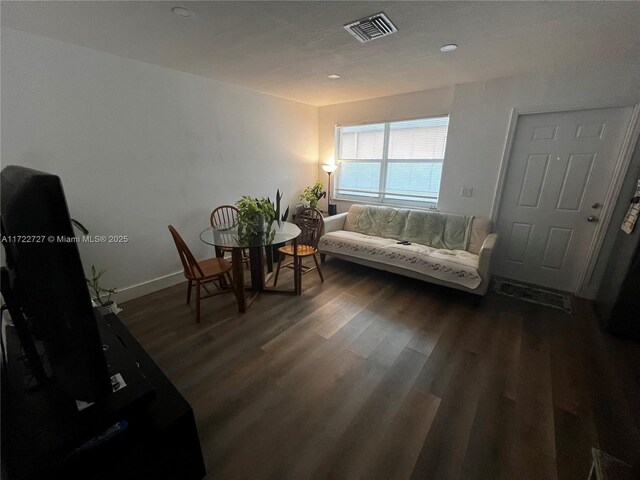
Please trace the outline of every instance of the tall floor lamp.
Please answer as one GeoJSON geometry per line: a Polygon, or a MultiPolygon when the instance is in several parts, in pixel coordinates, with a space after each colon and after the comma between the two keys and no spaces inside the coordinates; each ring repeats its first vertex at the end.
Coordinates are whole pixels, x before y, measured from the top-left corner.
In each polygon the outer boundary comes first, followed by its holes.
{"type": "Polygon", "coordinates": [[[337,214],[337,208],[336,204],[332,204],[331,201],[332,197],[331,192],[332,192],[331,187],[331,175],[337,168],[337,164],[333,163],[331,164],[323,164],[322,169],[327,173],[329,178],[328,181],[328,195],[327,199],[328,203],[328,212],[330,216],[337,214]]]}

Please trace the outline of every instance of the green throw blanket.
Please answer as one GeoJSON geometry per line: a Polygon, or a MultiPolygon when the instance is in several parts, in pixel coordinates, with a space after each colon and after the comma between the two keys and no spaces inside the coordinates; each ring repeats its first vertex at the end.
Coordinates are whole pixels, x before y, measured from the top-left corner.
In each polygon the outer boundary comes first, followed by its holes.
{"type": "Polygon", "coordinates": [[[407,241],[441,249],[460,250],[467,250],[469,242],[471,225],[473,216],[446,213],[372,206],[364,206],[361,211],[353,228],[357,232],[369,235],[407,241]]]}

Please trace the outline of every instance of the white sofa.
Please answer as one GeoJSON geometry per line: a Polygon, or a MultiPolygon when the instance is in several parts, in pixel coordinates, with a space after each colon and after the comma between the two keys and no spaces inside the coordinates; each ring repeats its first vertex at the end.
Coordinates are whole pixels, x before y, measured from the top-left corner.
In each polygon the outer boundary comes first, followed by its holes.
{"type": "Polygon", "coordinates": [[[489,286],[491,257],[497,237],[496,233],[491,233],[493,223],[487,218],[408,209],[359,205],[353,205],[348,212],[325,218],[324,233],[318,245],[322,260],[328,255],[376,268],[479,295],[486,295],[489,286]],[[398,244],[407,240],[410,244],[398,244]]]}

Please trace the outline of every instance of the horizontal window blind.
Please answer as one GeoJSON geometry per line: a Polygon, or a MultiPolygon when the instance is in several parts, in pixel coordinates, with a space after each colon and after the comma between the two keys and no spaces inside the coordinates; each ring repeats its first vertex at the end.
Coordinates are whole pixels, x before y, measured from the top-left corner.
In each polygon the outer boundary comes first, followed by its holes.
{"type": "Polygon", "coordinates": [[[384,132],[384,123],[377,125],[369,125],[361,127],[344,127],[341,131],[340,151],[339,158],[344,159],[382,159],[383,154],[384,132]]]}
{"type": "Polygon", "coordinates": [[[444,159],[444,154],[447,132],[448,122],[448,118],[429,119],[406,122],[390,123],[388,159],[444,159]]]}
{"type": "Polygon", "coordinates": [[[446,145],[448,126],[448,116],[443,116],[424,119],[358,126],[338,127],[338,159],[341,164],[336,176],[335,194],[336,198],[354,199],[361,198],[370,201],[413,204],[417,202],[428,203],[435,202],[438,198],[446,145]]]}

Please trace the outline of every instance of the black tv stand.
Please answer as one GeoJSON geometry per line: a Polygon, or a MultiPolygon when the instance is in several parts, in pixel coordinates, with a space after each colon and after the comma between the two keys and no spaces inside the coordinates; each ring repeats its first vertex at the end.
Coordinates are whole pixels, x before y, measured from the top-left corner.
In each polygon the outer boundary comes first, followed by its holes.
{"type": "MultiPolygon", "coordinates": [[[[2,390],[2,477],[8,480],[71,479],[202,479],[206,474],[192,408],[115,315],[106,315],[107,335],[112,335],[126,347],[127,361],[119,361],[120,353],[107,359],[117,371],[129,368],[132,362],[139,371],[127,373],[127,387],[109,399],[91,406],[81,412],[71,409],[61,411],[55,398],[56,392],[46,387],[33,391],[24,390],[21,373],[17,368],[3,369],[2,390]],[[128,427],[119,433],[86,449],[86,442],[100,435],[109,427],[123,420],[128,427]]],[[[6,328],[7,362],[20,362],[21,349],[17,333],[13,328],[6,328]]]]}

